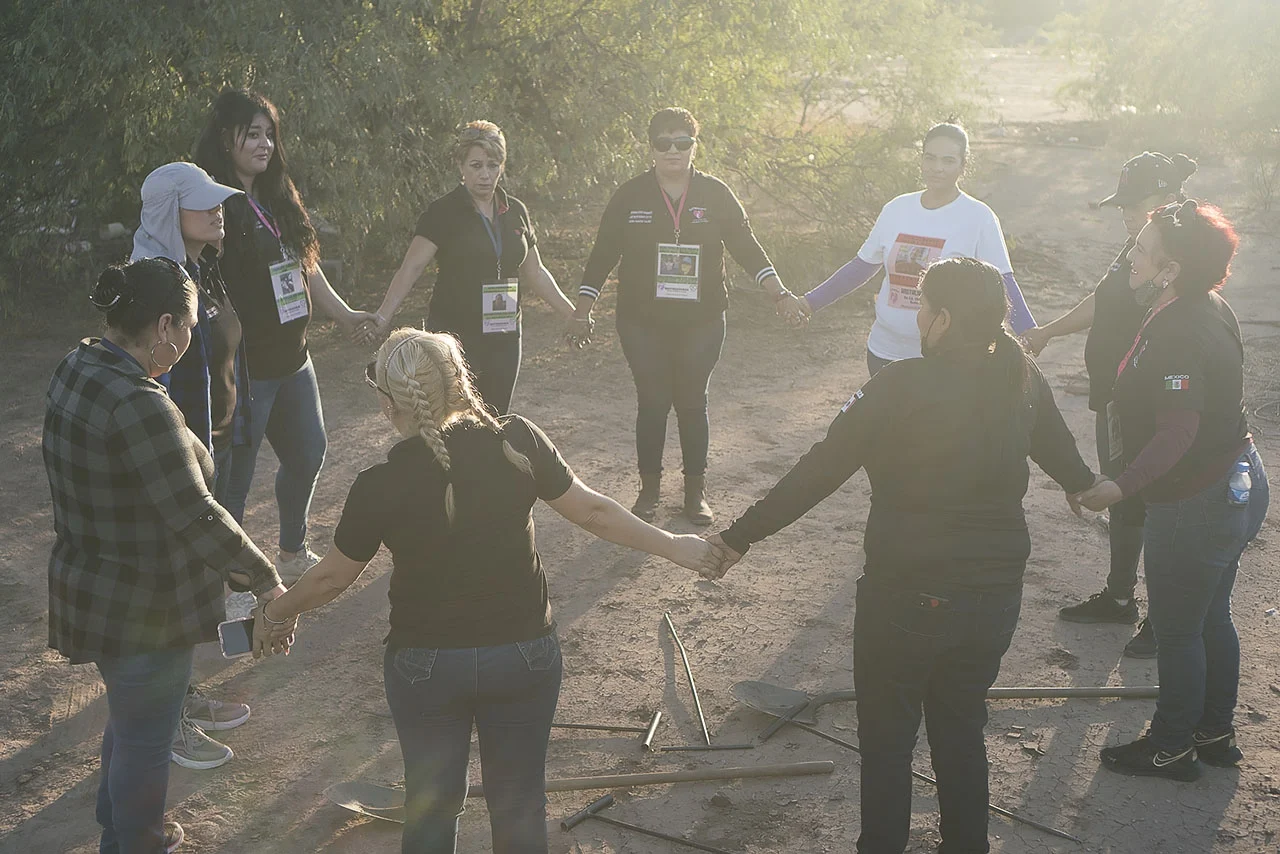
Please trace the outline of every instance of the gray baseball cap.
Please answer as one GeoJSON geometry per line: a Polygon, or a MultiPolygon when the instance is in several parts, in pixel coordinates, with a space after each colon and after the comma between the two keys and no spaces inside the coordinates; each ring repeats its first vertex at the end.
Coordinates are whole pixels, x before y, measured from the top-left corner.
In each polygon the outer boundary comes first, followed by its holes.
{"type": "Polygon", "coordinates": [[[217,182],[204,170],[195,164],[187,162],[173,162],[158,167],[149,174],[142,184],[141,195],[144,207],[151,201],[157,201],[176,196],[179,208],[189,210],[209,210],[223,203],[228,198],[243,191],[217,182]]]}

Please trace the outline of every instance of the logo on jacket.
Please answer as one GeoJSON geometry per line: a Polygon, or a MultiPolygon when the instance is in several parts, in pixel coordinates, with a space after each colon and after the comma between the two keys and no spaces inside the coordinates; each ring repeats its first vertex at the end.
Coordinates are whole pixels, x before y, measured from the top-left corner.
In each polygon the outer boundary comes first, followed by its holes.
{"type": "Polygon", "coordinates": [[[842,407],[840,411],[842,412],[847,412],[850,407],[856,402],[864,397],[864,392],[859,388],[853,395],[842,407]]]}
{"type": "Polygon", "coordinates": [[[629,215],[628,224],[647,224],[652,222],[653,214],[653,210],[632,210],[629,215]]]}
{"type": "Polygon", "coordinates": [[[695,223],[707,222],[707,209],[702,207],[694,207],[689,209],[695,223]]]}
{"type": "Polygon", "coordinates": [[[1189,376],[1185,375],[1169,375],[1164,378],[1164,390],[1187,390],[1189,387],[1189,376]]]}

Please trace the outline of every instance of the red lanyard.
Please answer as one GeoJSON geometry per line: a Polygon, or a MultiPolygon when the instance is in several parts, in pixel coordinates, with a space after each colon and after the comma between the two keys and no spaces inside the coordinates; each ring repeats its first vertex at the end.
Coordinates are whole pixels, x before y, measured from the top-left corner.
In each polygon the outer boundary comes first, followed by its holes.
{"type": "Polygon", "coordinates": [[[680,221],[691,182],[691,177],[688,185],[687,183],[679,202],[679,210],[677,211],[672,205],[670,199],[665,191],[660,188],[664,201],[673,221],[675,243],[678,247],[680,240],[680,221]]]}
{"type": "Polygon", "coordinates": [[[255,201],[251,195],[246,194],[246,198],[251,207],[261,222],[278,241],[281,239],[281,233],[277,227],[270,221],[255,201]]]}
{"type": "Polygon", "coordinates": [[[1124,357],[1119,364],[1117,369],[1116,378],[1118,379],[1128,365],[1129,361],[1137,349],[1147,326],[1158,314],[1178,299],[1175,297],[1149,313],[1144,320],[1136,336],[1132,345],[1124,357]]]}

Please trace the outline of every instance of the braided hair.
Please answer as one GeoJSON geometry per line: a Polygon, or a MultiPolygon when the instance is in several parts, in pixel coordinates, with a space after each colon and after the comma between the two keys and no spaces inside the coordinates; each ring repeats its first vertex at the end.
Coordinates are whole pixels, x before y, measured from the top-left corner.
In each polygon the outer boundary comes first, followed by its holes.
{"type": "MultiPolygon", "coordinates": [[[[452,475],[454,462],[447,441],[450,430],[461,423],[477,424],[500,436],[502,427],[475,390],[472,377],[458,341],[452,335],[427,332],[410,328],[402,328],[393,332],[378,352],[375,360],[376,384],[388,394],[397,411],[410,414],[419,434],[445,473],[445,510],[450,526],[456,517],[452,475]]],[[[528,457],[518,451],[504,438],[502,442],[503,454],[510,463],[532,479],[533,469],[528,457]]]]}

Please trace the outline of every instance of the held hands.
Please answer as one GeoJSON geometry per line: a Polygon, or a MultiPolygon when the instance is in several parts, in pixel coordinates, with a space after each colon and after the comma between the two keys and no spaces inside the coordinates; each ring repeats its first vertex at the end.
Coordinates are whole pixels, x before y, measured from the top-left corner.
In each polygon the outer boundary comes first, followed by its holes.
{"type": "Polygon", "coordinates": [[[378,313],[358,312],[364,317],[354,324],[351,333],[351,342],[368,346],[376,343],[389,332],[392,322],[378,313]]]}
{"type": "Polygon", "coordinates": [[[566,323],[565,339],[570,346],[577,349],[582,349],[591,342],[591,337],[594,331],[595,323],[594,319],[588,311],[585,315],[578,313],[571,315],[566,323]]]}
{"type": "Polygon", "coordinates": [[[253,633],[253,658],[268,657],[275,654],[283,653],[287,655],[293,642],[298,622],[297,614],[286,620],[280,621],[273,616],[270,620],[265,612],[267,605],[285,591],[284,585],[280,585],[262,597],[253,612],[255,621],[253,633]]]}
{"type": "Polygon", "coordinates": [[[1034,327],[1023,334],[1022,339],[1023,343],[1027,350],[1031,352],[1033,356],[1039,356],[1042,351],[1053,338],[1048,332],[1045,327],[1034,327]]]}
{"type": "Polygon", "coordinates": [[[1113,480],[1103,478],[1090,489],[1075,496],[1076,501],[1086,508],[1095,512],[1101,512],[1124,498],[1120,488],[1113,480]]]}
{"type": "Polygon", "coordinates": [[[720,534],[716,533],[709,536],[706,541],[712,551],[713,563],[705,569],[698,569],[704,578],[715,580],[722,578],[728,570],[742,558],[742,554],[735,551],[724,542],[720,534]]]}
{"type": "Polygon", "coordinates": [[[806,327],[813,312],[806,299],[802,296],[790,293],[775,302],[775,313],[793,329],[802,329],[806,327]]]}

